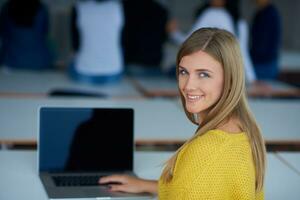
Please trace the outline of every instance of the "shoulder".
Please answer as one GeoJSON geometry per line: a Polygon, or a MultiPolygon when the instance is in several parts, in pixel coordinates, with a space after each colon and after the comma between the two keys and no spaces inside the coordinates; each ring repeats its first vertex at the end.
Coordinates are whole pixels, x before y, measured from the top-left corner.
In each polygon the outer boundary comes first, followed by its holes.
{"type": "Polygon", "coordinates": [[[226,22],[231,22],[231,17],[228,12],[224,9],[220,8],[209,8],[205,10],[204,11],[199,17],[199,19],[207,21],[211,23],[215,23],[217,22],[221,24],[221,23],[226,22]]]}
{"type": "Polygon", "coordinates": [[[186,148],[184,149],[189,150],[196,150],[198,151],[203,150],[214,151],[216,147],[220,147],[216,149],[218,149],[222,146],[228,142],[228,136],[227,138],[223,131],[217,130],[211,130],[198,137],[188,144],[186,148]]]}
{"type": "Polygon", "coordinates": [[[231,32],[235,31],[234,30],[233,22],[231,17],[228,12],[224,9],[220,8],[207,8],[197,19],[196,23],[200,25],[199,26],[203,27],[207,26],[212,27],[222,28],[231,32]]]}
{"type": "Polygon", "coordinates": [[[279,12],[277,8],[272,4],[270,4],[267,8],[268,11],[274,13],[278,14],[279,12]]]}
{"type": "Polygon", "coordinates": [[[200,136],[192,141],[190,144],[190,146],[192,146],[205,143],[209,143],[210,146],[213,145],[221,146],[219,145],[224,144],[225,144],[238,141],[243,141],[248,138],[247,137],[245,133],[232,128],[230,129],[227,127],[223,128],[222,126],[222,129],[216,129],[210,130],[200,136]]]}
{"type": "Polygon", "coordinates": [[[272,18],[276,18],[280,16],[278,15],[280,15],[278,10],[277,9],[274,5],[270,4],[261,11],[263,16],[267,18],[267,17],[272,18]]]}
{"type": "Polygon", "coordinates": [[[215,155],[215,158],[212,164],[217,172],[218,170],[220,174],[224,174],[225,178],[234,184],[234,183],[241,184],[245,184],[245,185],[254,183],[255,178],[255,172],[252,154],[251,147],[249,140],[247,136],[244,132],[236,134],[232,134],[224,132],[223,135],[227,138],[227,142],[223,145],[218,154],[215,155]]]}
{"type": "Polygon", "coordinates": [[[253,196],[255,189],[255,175],[250,146],[246,134],[244,133],[233,134],[218,130],[212,130],[198,138],[185,148],[184,148],[182,153],[179,158],[174,174],[178,180],[178,184],[183,183],[185,184],[181,186],[185,188],[184,193],[188,197],[200,197],[204,199],[212,197],[215,199],[221,198],[222,196],[243,195],[245,191],[248,195],[253,196]]]}
{"type": "Polygon", "coordinates": [[[243,134],[229,134],[225,132],[218,130],[211,130],[195,139],[184,147],[180,153],[179,153],[177,161],[175,170],[178,169],[177,171],[187,171],[185,170],[192,171],[190,170],[197,171],[201,171],[219,159],[220,156],[224,156],[234,154],[235,156],[235,151],[239,151],[238,148],[243,148],[244,142],[247,142],[247,137],[243,134]]]}
{"type": "Polygon", "coordinates": [[[195,169],[203,169],[210,165],[214,164],[217,162],[222,162],[234,165],[239,164],[245,164],[245,160],[248,163],[252,161],[251,149],[247,135],[244,133],[231,134],[220,130],[212,130],[197,138],[189,144],[179,153],[178,160],[178,166],[182,166],[195,169]]]}
{"type": "Polygon", "coordinates": [[[208,8],[203,12],[202,16],[218,16],[223,17],[230,18],[230,16],[228,12],[224,9],[220,8],[208,8]]]}

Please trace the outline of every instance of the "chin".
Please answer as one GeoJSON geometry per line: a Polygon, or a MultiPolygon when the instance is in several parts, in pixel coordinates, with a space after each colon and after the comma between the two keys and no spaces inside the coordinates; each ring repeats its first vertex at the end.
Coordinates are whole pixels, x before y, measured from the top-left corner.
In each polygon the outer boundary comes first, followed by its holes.
{"type": "Polygon", "coordinates": [[[198,114],[198,113],[202,111],[198,109],[200,108],[198,108],[188,106],[186,106],[186,110],[190,113],[194,114],[198,114]]]}

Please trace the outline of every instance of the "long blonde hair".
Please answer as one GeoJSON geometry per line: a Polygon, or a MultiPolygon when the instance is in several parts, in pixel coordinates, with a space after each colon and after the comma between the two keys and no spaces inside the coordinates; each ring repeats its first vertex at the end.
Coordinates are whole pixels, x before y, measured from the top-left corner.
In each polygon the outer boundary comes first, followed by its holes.
{"type": "MultiPolygon", "coordinates": [[[[234,36],[227,31],[215,28],[201,28],[193,33],[182,45],[177,55],[176,63],[177,67],[177,79],[178,77],[178,67],[182,57],[201,50],[207,53],[219,62],[220,62],[224,69],[224,86],[222,94],[218,101],[208,113],[201,123],[193,137],[186,141],[166,163],[165,167],[162,174],[162,180],[165,182],[169,182],[172,178],[177,157],[182,148],[198,137],[217,127],[232,117],[239,119],[242,131],[246,133],[249,139],[256,175],[256,192],[260,191],[263,187],[264,181],[266,162],[266,153],[264,141],[262,137],[260,129],[256,121],[249,108],[245,91],[245,83],[243,62],[238,43],[234,36]]],[[[185,100],[180,91],[181,100],[186,114],[190,121],[198,125],[197,119],[194,116],[194,114],[188,112],[185,107],[185,100]]]]}

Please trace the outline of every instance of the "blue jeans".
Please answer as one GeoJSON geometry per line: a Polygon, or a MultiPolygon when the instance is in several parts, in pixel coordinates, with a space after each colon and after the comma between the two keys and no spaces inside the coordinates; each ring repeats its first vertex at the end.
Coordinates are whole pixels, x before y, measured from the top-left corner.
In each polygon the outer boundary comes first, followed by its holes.
{"type": "Polygon", "coordinates": [[[273,61],[264,63],[254,63],[255,72],[257,77],[257,79],[264,80],[273,80],[277,78],[279,72],[278,61],[276,60],[273,61]]]}
{"type": "Polygon", "coordinates": [[[82,74],[76,71],[74,64],[73,62],[69,67],[69,71],[68,69],[71,78],[76,81],[81,82],[93,84],[110,84],[119,82],[122,78],[123,73],[122,72],[117,74],[111,75],[90,75],[82,74]]]}

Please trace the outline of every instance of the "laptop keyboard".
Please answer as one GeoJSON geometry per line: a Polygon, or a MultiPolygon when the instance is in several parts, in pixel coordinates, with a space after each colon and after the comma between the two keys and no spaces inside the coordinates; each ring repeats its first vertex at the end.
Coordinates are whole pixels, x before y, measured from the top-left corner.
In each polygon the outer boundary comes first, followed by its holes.
{"type": "Polygon", "coordinates": [[[94,176],[88,175],[90,176],[53,176],[53,180],[54,180],[56,186],[94,186],[99,185],[98,181],[101,176],[99,175],[92,175],[94,176]]]}

